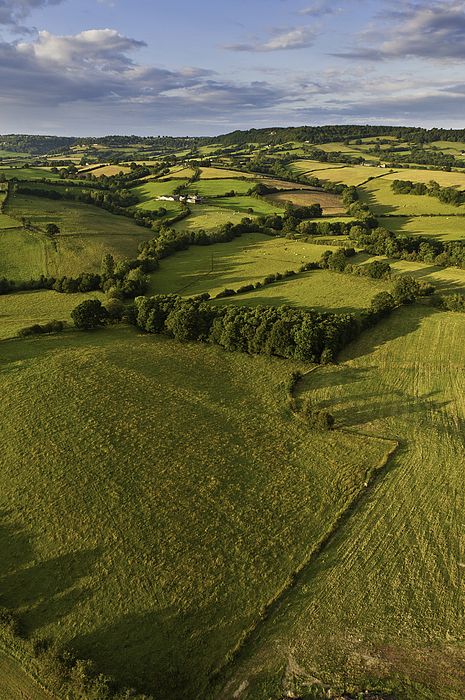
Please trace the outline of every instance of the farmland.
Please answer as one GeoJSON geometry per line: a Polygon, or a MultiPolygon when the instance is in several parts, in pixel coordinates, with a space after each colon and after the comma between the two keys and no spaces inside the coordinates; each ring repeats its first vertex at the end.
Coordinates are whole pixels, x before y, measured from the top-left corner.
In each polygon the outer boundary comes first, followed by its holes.
{"type": "Polygon", "coordinates": [[[397,314],[365,335],[342,355],[340,365],[309,375],[300,391],[311,394],[315,403],[332,406],[339,424],[357,433],[389,437],[402,442],[392,467],[362,502],[322,554],[306,570],[250,646],[250,655],[222,697],[229,698],[244,678],[258,685],[254,697],[265,697],[259,689],[261,677],[276,678],[276,692],[282,691],[280,669],[291,659],[302,680],[314,675],[335,679],[343,662],[345,685],[381,682],[382,677],[397,676],[391,688],[403,698],[462,698],[464,658],[463,644],[463,542],[460,534],[464,524],[463,445],[457,426],[464,419],[463,354],[461,349],[465,339],[465,321],[461,315],[437,313],[417,306],[397,314]]]}
{"type": "MultiPolygon", "coordinates": [[[[0,380],[1,394],[0,605],[18,616],[24,641],[47,637],[57,649],[69,649],[117,684],[159,700],[264,700],[375,697],[384,700],[461,700],[465,697],[463,616],[464,512],[463,470],[465,299],[465,210],[431,196],[393,193],[396,178],[465,189],[460,142],[415,143],[415,133],[354,136],[353,127],[328,127],[328,134],[251,134],[251,139],[95,139],[17,161],[29,167],[13,167],[0,152],[0,380]],[[91,331],[72,326],[71,312],[85,300],[100,300],[114,313],[91,331]],[[21,329],[57,319],[67,322],[62,333],[19,337],[21,329]],[[201,201],[164,201],[159,196],[198,193],[201,201]],[[403,300],[398,290],[415,284],[426,283],[403,300]],[[181,299],[140,300],[143,295],[180,295],[181,299]],[[323,216],[305,206],[320,203],[323,216]],[[152,309],[142,323],[142,306],[152,309]],[[455,308],[443,295],[455,294],[455,308]],[[97,273],[89,282],[80,273],[97,273]]],[[[0,698],[45,700],[48,676],[36,688],[30,660],[10,651],[0,631],[0,698]]]]}
{"type": "Polygon", "coordinates": [[[142,337],[130,329],[25,341],[9,341],[2,345],[2,393],[9,398],[2,405],[2,503],[4,540],[2,550],[12,562],[2,581],[2,601],[21,612],[28,630],[51,635],[97,661],[99,668],[120,680],[174,699],[202,695],[209,673],[222,662],[247,629],[257,621],[264,604],[286,585],[290,575],[360,489],[386,449],[381,442],[337,434],[329,438],[309,434],[287,411],[282,384],[296,364],[254,357],[142,337]],[[300,508],[289,511],[289,501],[299,502],[300,508]]]}

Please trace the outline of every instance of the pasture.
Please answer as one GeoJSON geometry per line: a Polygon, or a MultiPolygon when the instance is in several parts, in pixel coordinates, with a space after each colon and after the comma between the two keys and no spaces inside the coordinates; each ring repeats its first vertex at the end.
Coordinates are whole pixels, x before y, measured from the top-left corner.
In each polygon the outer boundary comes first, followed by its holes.
{"type": "Polygon", "coordinates": [[[395,194],[391,188],[391,181],[384,177],[368,182],[359,189],[360,200],[367,203],[374,214],[381,215],[400,213],[398,214],[413,216],[424,214],[446,215],[450,214],[465,213],[465,206],[458,207],[451,204],[445,204],[441,202],[435,197],[426,195],[400,194],[395,194]]]}
{"type": "Polygon", "coordinates": [[[0,230],[0,277],[22,281],[36,279],[47,272],[47,261],[54,253],[53,243],[44,236],[31,231],[26,231],[20,228],[0,230]]]}
{"type": "Polygon", "coordinates": [[[224,195],[227,193],[233,191],[239,194],[245,194],[253,187],[254,183],[249,180],[251,179],[241,180],[237,178],[224,179],[210,179],[197,181],[191,184],[189,188],[190,192],[197,192],[201,197],[220,196],[224,195]]]}
{"type": "Polygon", "coordinates": [[[328,168],[321,172],[321,176],[316,172],[316,176],[323,180],[327,180],[332,182],[344,184],[348,186],[358,186],[365,182],[370,178],[375,178],[384,177],[384,174],[390,171],[374,166],[359,166],[347,166],[343,168],[337,167],[328,168]]]}
{"type": "Polygon", "coordinates": [[[256,175],[249,173],[245,173],[238,171],[212,167],[201,167],[201,180],[214,179],[244,178],[253,179],[257,177],[256,175]]]}
{"type": "Polygon", "coordinates": [[[169,698],[205,697],[207,681],[251,626],[256,625],[266,604],[288,585],[288,580],[355,497],[386,450],[384,444],[363,437],[314,433],[289,414],[284,386],[295,363],[222,351],[218,348],[186,345],[139,334],[128,328],[1,343],[2,436],[1,547],[5,563],[2,581],[2,601],[20,614],[29,633],[49,635],[95,661],[98,669],[129,685],[169,698]]]}
{"type": "Polygon", "coordinates": [[[463,535],[465,506],[463,486],[463,442],[461,433],[465,416],[465,374],[464,369],[465,317],[461,314],[437,312],[427,307],[415,306],[400,310],[361,337],[344,351],[337,366],[322,368],[307,377],[301,385],[301,397],[310,396],[315,405],[328,407],[334,414],[338,425],[355,435],[381,436],[400,441],[400,447],[385,472],[365,495],[325,549],[309,565],[241,655],[242,663],[224,692],[217,695],[227,700],[246,678],[252,698],[279,697],[294,679],[301,681],[301,688],[315,676],[337,688],[374,687],[391,691],[394,697],[410,700],[459,700],[463,699],[465,656],[463,641],[464,558],[463,535]]]}
{"type": "Polygon", "coordinates": [[[121,174],[126,174],[131,172],[130,168],[126,166],[120,165],[103,165],[103,167],[92,170],[92,174],[97,177],[105,176],[109,177],[121,174]]]}
{"type": "Polygon", "coordinates": [[[399,217],[391,216],[387,218],[379,217],[379,224],[384,227],[397,233],[406,233],[410,235],[418,235],[430,237],[445,241],[461,240],[465,238],[465,216],[441,215],[443,216],[425,216],[399,217]]]}
{"type": "Polygon", "coordinates": [[[99,292],[64,294],[49,290],[42,290],[38,291],[24,292],[12,294],[0,295],[0,340],[16,336],[21,328],[35,324],[42,324],[52,320],[62,320],[67,321],[72,325],[70,313],[77,305],[86,299],[91,298],[103,299],[104,295],[99,292]]]}
{"type": "MultiPolygon", "coordinates": [[[[160,262],[160,269],[151,276],[151,293],[177,293],[189,296],[208,292],[213,296],[226,288],[236,289],[241,286],[260,281],[267,275],[288,270],[297,270],[302,264],[320,259],[325,247],[296,240],[288,240],[281,238],[271,238],[259,233],[245,235],[226,243],[219,243],[208,246],[191,246],[188,250],[182,251],[160,262]]],[[[238,299],[246,298],[241,295],[238,299]]]]}
{"type": "Polygon", "coordinates": [[[59,179],[58,173],[53,173],[50,168],[46,167],[42,168],[33,168],[0,166],[0,175],[9,180],[14,178],[18,180],[27,181],[39,180],[44,178],[51,179],[59,179]]]}

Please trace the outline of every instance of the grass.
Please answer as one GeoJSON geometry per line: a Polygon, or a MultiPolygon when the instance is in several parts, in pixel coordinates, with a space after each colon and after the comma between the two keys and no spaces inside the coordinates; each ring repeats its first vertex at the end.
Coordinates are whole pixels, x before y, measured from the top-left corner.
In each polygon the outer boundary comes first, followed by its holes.
{"type": "Polygon", "coordinates": [[[465,316],[416,306],[397,311],[392,317],[365,334],[344,352],[338,366],[324,368],[309,376],[302,387],[302,396],[309,395],[317,406],[326,406],[333,412],[339,425],[359,434],[383,435],[400,441],[401,447],[384,475],[368,493],[322,553],[308,567],[272,617],[243,655],[244,661],[223,698],[229,698],[245,678],[251,698],[275,697],[284,688],[273,679],[283,679],[283,667],[295,671],[303,681],[313,676],[340,688],[375,687],[392,691],[393,696],[407,700],[463,700],[465,690],[463,632],[463,534],[464,522],[463,472],[464,374],[465,316]],[[258,691],[264,678],[268,678],[267,695],[258,691]]]}
{"type": "Polygon", "coordinates": [[[318,177],[318,173],[316,171],[322,170],[323,171],[329,169],[333,170],[339,168],[343,168],[348,167],[343,164],[339,165],[335,164],[324,163],[319,161],[305,160],[300,160],[293,162],[290,166],[295,172],[299,174],[303,174],[311,172],[316,172],[316,176],[318,177]]]}
{"type": "Polygon", "coordinates": [[[370,258],[365,255],[359,255],[357,260],[361,265],[376,260],[384,260],[390,263],[393,275],[409,275],[421,280],[430,282],[436,286],[439,292],[448,294],[455,293],[465,293],[465,270],[452,267],[447,268],[436,266],[430,263],[406,261],[379,256],[370,258]]]}
{"type": "Polygon", "coordinates": [[[68,294],[61,294],[57,292],[46,290],[26,292],[4,295],[0,295],[0,340],[16,336],[20,329],[37,323],[42,324],[55,319],[71,322],[70,313],[81,302],[89,298],[98,298],[103,299],[103,294],[99,292],[68,294]]]}
{"type": "Polygon", "coordinates": [[[465,173],[461,172],[449,172],[437,170],[416,169],[412,168],[407,170],[396,171],[396,173],[390,173],[386,174],[385,179],[389,181],[396,180],[408,180],[415,182],[428,183],[433,180],[443,187],[456,187],[461,190],[465,189],[465,173]]]}
{"type": "Polygon", "coordinates": [[[131,172],[130,168],[126,166],[116,165],[106,165],[91,171],[96,178],[104,175],[108,177],[116,175],[123,173],[124,174],[131,172]]]}
{"type": "Polygon", "coordinates": [[[375,215],[399,214],[412,216],[426,214],[446,215],[450,214],[465,213],[465,206],[458,207],[453,205],[440,202],[437,198],[426,195],[396,194],[391,190],[391,181],[385,178],[381,178],[368,183],[359,189],[360,200],[369,204],[371,209],[375,215]]]}
{"type": "Polygon", "coordinates": [[[223,198],[219,198],[215,199],[215,206],[216,206],[222,209],[240,213],[243,217],[249,214],[259,215],[264,214],[282,213],[282,207],[276,206],[263,199],[250,196],[235,196],[237,197],[223,198]],[[250,208],[254,212],[249,212],[250,208]]]}
{"type": "Polygon", "coordinates": [[[200,229],[211,230],[215,229],[228,222],[238,223],[247,215],[240,211],[236,211],[225,208],[219,208],[215,199],[215,203],[198,205],[191,205],[191,214],[186,218],[176,223],[174,227],[177,230],[196,230],[200,229]]]}
{"type": "Polygon", "coordinates": [[[257,232],[256,234],[246,234],[230,242],[214,244],[209,246],[192,246],[188,249],[160,262],[160,269],[152,275],[151,293],[180,293],[188,296],[208,292],[213,296],[227,287],[235,289],[243,285],[262,280],[266,275],[277,272],[283,272],[289,269],[297,270],[303,263],[320,259],[325,247],[294,240],[287,240],[283,238],[271,238],[257,232]]]}
{"type": "Polygon", "coordinates": [[[376,294],[382,291],[389,291],[392,285],[388,282],[375,280],[324,270],[314,270],[238,296],[219,300],[217,303],[251,306],[261,305],[305,307],[314,308],[320,311],[332,311],[338,313],[356,312],[369,306],[372,299],[376,294]]]}
{"type": "Polygon", "coordinates": [[[410,235],[417,235],[426,236],[439,239],[444,241],[461,240],[465,238],[465,217],[459,216],[451,216],[443,215],[438,217],[417,216],[407,217],[397,217],[379,218],[379,224],[389,230],[400,233],[406,233],[410,235]]]}
{"type": "Polygon", "coordinates": [[[215,196],[220,196],[234,190],[237,194],[245,194],[253,187],[254,183],[249,180],[245,181],[237,179],[229,179],[225,179],[217,180],[211,179],[196,181],[190,187],[190,191],[195,192],[204,197],[215,196]]]}
{"type": "MultiPolygon", "coordinates": [[[[129,218],[115,215],[96,207],[78,202],[50,200],[46,198],[27,195],[16,195],[10,199],[6,208],[8,214],[19,220],[23,216],[32,221],[33,226],[43,230],[48,222],[53,222],[59,226],[61,233],[53,242],[39,232],[31,239],[30,234],[24,234],[24,241],[21,245],[28,247],[34,244],[37,251],[45,250],[46,259],[44,274],[57,275],[74,275],[84,271],[99,271],[102,256],[109,252],[117,258],[134,257],[137,252],[138,245],[152,236],[151,231],[137,225],[129,218]]],[[[12,249],[9,254],[17,268],[22,266],[21,251],[12,249]]],[[[5,238],[11,232],[4,232],[4,242],[8,246],[9,239],[5,238]]],[[[17,231],[15,241],[22,237],[17,231]]]]}
{"type": "Polygon", "coordinates": [[[144,184],[134,188],[132,190],[139,198],[140,202],[137,206],[142,209],[157,210],[163,207],[170,211],[175,211],[179,212],[181,209],[179,202],[161,201],[156,198],[164,195],[168,196],[172,195],[175,189],[188,181],[176,180],[170,180],[168,181],[149,181],[144,184]]]}
{"type": "Polygon", "coordinates": [[[47,272],[47,260],[55,254],[52,242],[44,236],[18,228],[10,230],[0,230],[0,277],[21,281],[33,278],[36,279],[47,272]]]}
{"type": "Polygon", "coordinates": [[[169,698],[204,697],[207,679],[258,617],[266,604],[287,584],[289,577],[360,490],[367,475],[385,447],[364,438],[312,433],[287,412],[284,385],[296,364],[263,357],[251,357],[197,345],[184,345],[122,329],[2,343],[1,389],[5,399],[1,408],[2,443],[1,538],[3,567],[2,600],[22,615],[28,632],[50,635],[96,661],[97,667],[124,682],[169,698]]]}
{"type": "Polygon", "coordinates": [[[16,167],[0,166],[0,174],[8,179],[16,178],[16,179],[25,181],[32,180],[36,180],[44,178],[51,179],[59,179],[58,173],[52,173],[49,167],[39,168],[23,168],[16,167]]]}
{"type": "Polygon", "coordinates": [[[212,179],[221,179],[242,178],[246,178],[253,179],[257,177],[249,173],[245,173],[238,171],[219,168],[211,167],[202,167],[201,170],[201,180],[212,179]]]}
{"type": "Polygon", "coordinates": [[[345,184],[349,186],[357,186],[364,182],[371,177],[376,178],[390,171],[381,169],[380,167],[366,166],[348,166],[344,168],[335,167],[324,170],[321,174],[321,179],[333,182],[345,184]]]}
{"type": "Polygon", "coordinates": [[[52,696],[40,688],[35,682],[22,668],[19,662],[10,656],[0,651],[0,697],[6,700],[52,700],[52,696]]]}

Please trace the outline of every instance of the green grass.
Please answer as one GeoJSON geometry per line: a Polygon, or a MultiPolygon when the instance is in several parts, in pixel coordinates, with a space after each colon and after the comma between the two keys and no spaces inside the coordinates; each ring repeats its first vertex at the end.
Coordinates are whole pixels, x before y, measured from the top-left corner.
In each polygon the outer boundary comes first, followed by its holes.
{"type": "Polygon", "coordinates": [[[22,615],[28,632],[49,635],[95,661],[98,669],[128,684],[152,691],[156,697],[204,697],[207,678],[224,660],[250,626],[255,625],[264,606],[287,584],[290,576],[361,488],[368,472],[384,453],[384,445],[362,438],[312,433],[287,412],[284,385],[296,364],[263,357],[252,357],[197,345],[184,345],[122,329],[3,343],[1,351],[2,429],[2,482],[1,497],[2,602],[22,615]]]}
{"type": "Polygon", "coordinates": [[[47,272],[47,263],[55,254],[52,242],[43,235],[17,228],[10,230],[0,230],[0,277],[21,281],[33,278],[36,279],[47,272]]]}
{"type": "MultiPolygon", "coordinates": [[[[24,232],[21,247],[36,246],[37,251],[41,250],[40,259],[45,259],[43,273],[51,275],[75,275],[85,271],[99,271],[102,257],[107,253],[113,254],[116,258],[133,257],[137,254],[138,245],[152,236],[151,231],[137,225],[129,218],[115,215],[94,206],[77,202],[52,200],[45,198],[26,195],[16,195],[10,199],[6,208],[7,213],[18,220],[22,217],[29,219],[40,231],[50,222],[56,223],[60,228],[61,234],[52,242],[43,234],[38,232],[33,235],[24,232]]],[[[22,251],[11,248],[8,252],[10,259],[18,270],[22,267],[22,251]]],[[[4,246],[8,246],[10,232],[5,232],[3,236],[4,246]]],[[[15,239],[19,241],[22,237],[20,232],[16,232],[15,239]]],[[[43,266],[41,261],[38,266],[43,266]]]]}
{"type": "Polygon", "coordinates": [[[52,173],[49,168],[23,168],[4,166],[0,166],[0,174],[9,179],[15,178],[19,180],[36,180],[44,178],[51,179],[59,179],[58,173],[52,173]]]}
{"type": "Polygon", "coordinates": [[[410,235],[418,235],[430,237],[445,241],[454,240],[461,240],[465,238],[465,216],[450,216],[445,215],[437,217],[418,216],[408,217],[397,217],[379,218],[379,224],[384,227],[397,233],[406,233],[410,235]]]}
{"type": "Polygon", "coordinates": [[[223,210],[227,210],[240,213],[245,216],[249,213],[248,209],[252,209],[254,215],[282,213],[282,207],[277,206],[267,201],[250,196],[236,196],[238,197],[222,198],[216,198],[214,204],[223,210]]]}
{"type": "Polygon", "coordinates": [[[234,191],[239,194],[244,194],[248,192],[255,183],[250,181],[250,179],[243,181],[237,178],[235,179],[229,179],[225,179],[217,180],[213,179],[196,181],[189,188],[191,192],[196,192],[201,196],[205,197],[212,196],[220,196],[226,194],[227,192],[234,191]]]}
{"type": "Polygon", "coordinates": [[[5,295],[0,295],[0,340],[16,336],[20,329],[37,323],[42,324],[54,319],[67,321],[72,325],[70,313],[79,303],[89,298],[98,298],[103,299],[103,294],[99,292],[68,294],[61,294],[55,291],[41,290],[40,291],[24,292],[5,295]]]}
{"type": "Polygon", "coordinates": [[[0,651],[0,697],[6,700],[52,700],[52,696],[44,691],[37,684],[22,668],[19,662],[10,656],[0,651]]]}
{"type": "Polygon", "coordinates": [[[419,306],[402,309],[364,335],[344,352],[338,366],[323,368],[306,378],[301,396],[310,396],[316,406],[326,406],[334,413],[338,424],[352,431],[401,440],[401,446],[384,476],[370,491],[319,557],[308,567],[267,624],[260,628],[260,639],[255,638],[224,698],[229,698],[246,678],[251,698],[277,697],[276,673],[281,680],[284,667],[295,669],[301,679],[316,677],[337,687],[374,687],[391,689],[394,696],[406,700],[462,700],[465,694],[463,631],[463,529],[464,525],[463,468],[464,376],[465,315],[443,313],[419,306]],[[268,696],[258,692],[263,678],[269,678],[268,696]]]}
{"type": "Polygon", "coordinates": [[[151,181],[147,182],[143,185],[137,187],[132,190],[139,198],[140,202],[136,207],[149,210],[157,210],[163,207],[169,211],[178,212],[182,210],[179,202],[163,201],[158,200],[157,198],[164,195],[168,196],[172,195],[174,191],[178,186],[187,182],[187,180],[171,180],[167,181],[151,181]]]}
{"type": "Polygon", "coordinates": [[[456,171],[450,172],[436,170],[418,169],[410,169],[398,171],[394,173],[388,173],[384,178],[389,181],[396,180],[409,180],[413,182],[422,182],[427,184],[431,181],[436,181],[441,187],[456,187],[461,190],[465,189],[465,173],[456,171]]]}
{"type": "Polygon", "coordinates": [[[388,282],[375,280],[324,270],[315,270],[276,283],[238,296],[219,300],[215,303],[251,306],[262,305],[280,306],[285,304],[290,306],[314,308],[320,311],[332,311],[338,313],[355,312],[369,306],[372,298],[381,291],[389,291],[392,285],[388,282]]]}
{"type": "Polygon", "coordinates": [[[396,213],[404,215],[435,214],[441,214],[445,215],[450,214],[465,213],[465,207],[459,207],[449,204],[445,204],[441,202],[435,197],[426,195],[396,194],[391,190],[391,181],[385,178],[381,178],[370,182],[359,189],[360,200],[369,204],[371,209],[375,215],[395,214],[396,213]]]}
{"type": "Polygon", "coordinates": [[[347,166],[343,168],[337,167],[327,169],[321,172],[321,175],[316,174],[320,179],[343,184],[350,186],[357,186],[371,177],[377,178],[385,173],[390,172],[379,167],[367,166],[347,166]]]}
{"type": "Polygon", "coordinates": [[[342,164],[341,165],[325,163],[317,161],[307,160],[299,160],[290,164],[290,166],[296,173],[301,174],[311,172],[315,172],[315,176],[318,177],[318,172],[319,170],[323,171],[331,169],[332,170],[347,167],[342,164]]]}
{"type": "Polygon", "coordinates": [[[209,246],[192,246],[187,250],[161,261],[159,270],[152,275],[151,293],[180,293],[188,296],[208,292],[213,296],[227,287],[236,289],[242,285],[262,280],[266,275],[291,269],[297,270],[303,263],[320,259],[325,247],[298,241],[289,241],[283,238],[273,238],[258,233],[244,235],[230,242],[214,244],[209,246]]]}

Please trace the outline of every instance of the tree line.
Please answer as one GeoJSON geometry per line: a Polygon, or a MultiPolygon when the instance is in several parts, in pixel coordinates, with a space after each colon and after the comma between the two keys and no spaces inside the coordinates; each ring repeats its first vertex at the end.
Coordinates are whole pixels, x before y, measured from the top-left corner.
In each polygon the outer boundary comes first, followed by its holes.
{"type": "Polygon", "coordinates": [[[421,182],[413,182],[409,180],[394,180],[391,184],[392,191],[396,194],[402,194],[425,195],[437,197],[443,203],[459,206],[465,203],[465,193],[453,187],[441,187],[436,181],[432,180],[428,184],[421,182]]]}

